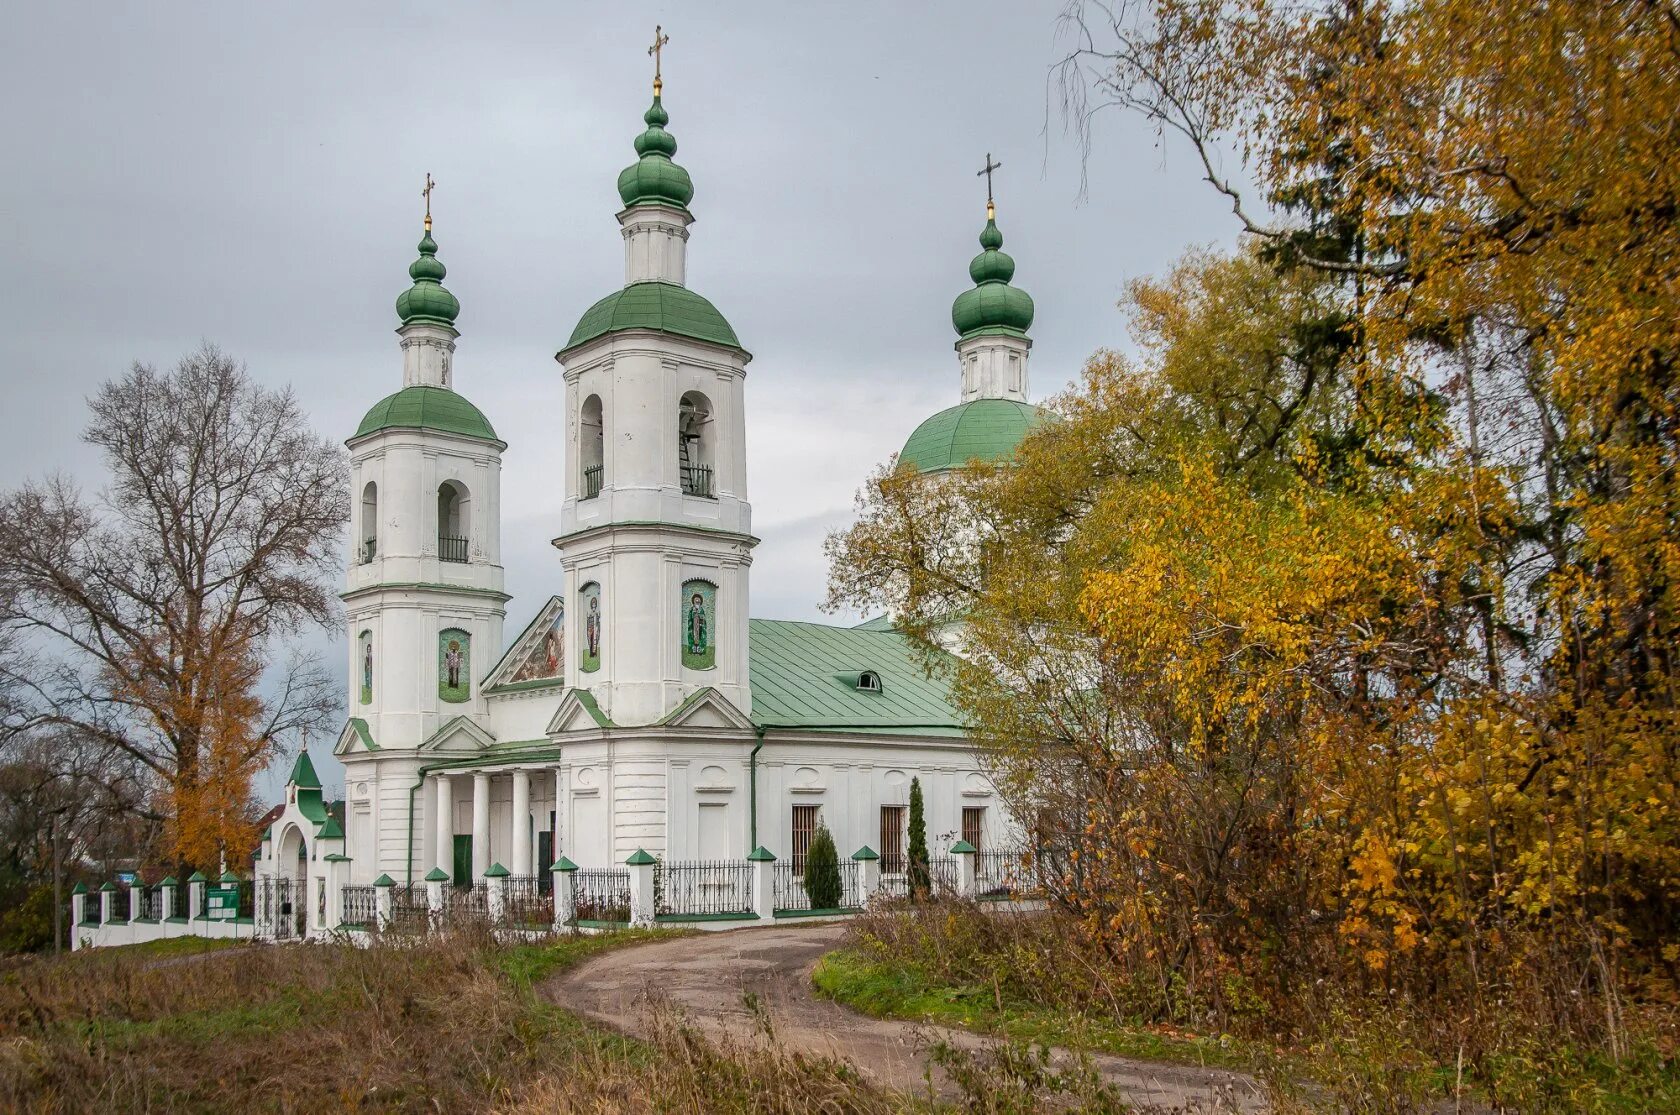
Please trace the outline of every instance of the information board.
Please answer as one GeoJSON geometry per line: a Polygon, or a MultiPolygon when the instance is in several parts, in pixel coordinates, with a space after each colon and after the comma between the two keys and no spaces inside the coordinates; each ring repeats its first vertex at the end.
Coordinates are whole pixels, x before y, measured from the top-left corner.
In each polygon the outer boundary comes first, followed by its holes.
{"type": "Polygon", "coordinates": [[[207,888],[205,916],[211,920],[232,920],[238,916],[239,890],[237,885],[218,885],[207,888]]]}

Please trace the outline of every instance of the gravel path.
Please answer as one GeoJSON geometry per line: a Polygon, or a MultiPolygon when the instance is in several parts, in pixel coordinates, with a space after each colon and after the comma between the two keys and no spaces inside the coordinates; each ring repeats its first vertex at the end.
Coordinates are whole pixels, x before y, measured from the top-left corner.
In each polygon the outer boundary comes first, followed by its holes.
{"type": "MultiPolygon", "coordinates": [[[[570,1011],[628,1034],[645,1034],[649,1003],[663,997],[706,1035],[752,1042],[763,1028],[746,1001],[750,994],[770,1020],[777,1042],[795,1051],[844,1058],[885,1086],[900,1091],[925,1091],[929,1045],[937,1040],[970,1052],[992,1048],[994,1040],[964,1031],[864,1017],[813,993],[809,973],[823,954],[840,946],[846,928],[830,924],[704,933],[608,952],[552,979],[542,989],[550,999],[570,1011]]],[[[1250,1077],[1230,1071],[1095,1055],[1094,1066],[1130,1105],[1155,1109],[1209,1112],[1266,1111],[1263,1089],[1250,1077]]],[[[936,1069],[934,1081],[949,1096],[950,1083],[936,1069]]]]}

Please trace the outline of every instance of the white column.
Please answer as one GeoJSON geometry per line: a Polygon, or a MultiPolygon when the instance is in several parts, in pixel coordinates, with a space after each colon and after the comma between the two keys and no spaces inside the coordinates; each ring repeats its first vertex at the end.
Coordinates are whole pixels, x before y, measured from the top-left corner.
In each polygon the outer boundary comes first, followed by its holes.
{"type": "MultiPolygon", "coordinates": [[[[563,805],[564,775],[558,767],[553,773],[554,777],[553,814],[554,819],[551,842],[556,863],[564,857],[561,835],[565,828],[563,813],[563,805]]],[[[539,865],[544,871],[553,865],[539,865]]]]}
{"type": "Polygon", "coordinates": [[[490,803],[490,775],[486,772],[473,772],[473,857],[472,870],[475,883],[483,878],[491,863],[490,854],[490,829],[489,825],[490,803]]]}
{"type": "Polygon", "coordinates": [[[453,793],[449,775],[440,772],[433,776],[436,780],[435,851],[435,867],[447,875],[453,872],[453,793]]]}
{"type": "Polygon", "coordinates": [[[533,875],[530,812],[530,781],[529,772],[523,769],[514,769],[512,773],[512,815],[511,874],[517,877],[529,877],[533,875]]]}

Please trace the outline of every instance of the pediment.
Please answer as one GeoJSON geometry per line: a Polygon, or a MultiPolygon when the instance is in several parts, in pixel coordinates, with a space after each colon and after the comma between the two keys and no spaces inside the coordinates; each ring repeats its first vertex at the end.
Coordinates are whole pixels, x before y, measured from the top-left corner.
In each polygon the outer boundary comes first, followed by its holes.
{"type": "Polygon", "coordinates": [[[359,752],[376,753],[381,749],[373,739],[367,722],[360,717],[350,717],[340,733],[333,750],[334,756],[344,756],[359,752]]]}
{"type": "Polygon", "coordinates": [[[421,751],[477,753],[491,746],[496,742],[494,737],[469,717],[462,715],[450,719],[419,746],[421,751]]]}
{"type": "Polygon", "coordinates": [[[503,655],[481,684],[482,691],[515,686],[537,686],[544,682],[557,683],[564,672],[564,604],[561,596],[552,596],[503,655]]]}
{"type": "Polygon", "coordinates": [[[713,688],[706,687],[692,694],[660,721],[661,726],[672,727],[724,729],[738,731],[753,731],[753,725],[745,715],[713,688]]]}
{"type": "Polygon", "coordinates": [[[567,691],[549,722],[546,731],[551,736],[580,731],[598,732],[615,726],[600,709],[589,691],[575,688],[567,691]]]}

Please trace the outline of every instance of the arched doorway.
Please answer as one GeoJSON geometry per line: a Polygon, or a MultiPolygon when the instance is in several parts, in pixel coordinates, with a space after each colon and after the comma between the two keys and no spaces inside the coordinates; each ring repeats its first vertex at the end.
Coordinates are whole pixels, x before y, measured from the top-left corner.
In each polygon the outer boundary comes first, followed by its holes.
{"type": "Polygon", "coordinates": [[[294,939],[303,937],[306,930],[308,849],[301,830],[295,825],[288,825],[281,836],[275,862],[276,870],[269,902],[269,920],[278,939],[294,939]]]}

